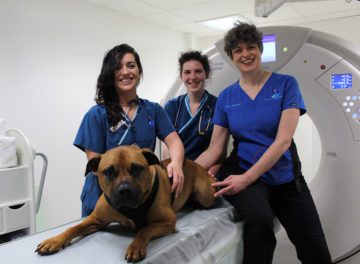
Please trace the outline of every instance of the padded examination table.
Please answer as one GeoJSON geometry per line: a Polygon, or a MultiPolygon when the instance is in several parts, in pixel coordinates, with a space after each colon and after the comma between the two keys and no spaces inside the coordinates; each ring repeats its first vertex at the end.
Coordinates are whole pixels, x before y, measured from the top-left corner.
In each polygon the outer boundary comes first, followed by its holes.
{"type": "MultiPolygon", "coordinates": [[[[235,220],[233,208],[222,200],[215,208],[207,210],[185,210],[178,213],[176,232],[167,236],[155,239],[150,242],[147,251],[147,257],[141,263],[151,263],[155,264],[170,263],[177,263],[181,264],[192,263],[208,264],[213,263],[241,263],[243,254],[242,235],[242,223],[235,220]]],[[[36,247],[41,241],[57,234],[80,221],[80,220],[68,224],[0,245],[0,262],[5,264],[20,263],[32,263],[65,264],[74,263],[78,264],[85,263],[102,263],[107,264],[114,263],[118,264],[125,263],[124,257],[126,248],[132,241],[134,233],[125,230],[116,224],[111,225],[104,231],[97,232],[82,238],[73,240],[72,244],[65,249],[51,256],[39,256],[34,251],[36,247]]]]}

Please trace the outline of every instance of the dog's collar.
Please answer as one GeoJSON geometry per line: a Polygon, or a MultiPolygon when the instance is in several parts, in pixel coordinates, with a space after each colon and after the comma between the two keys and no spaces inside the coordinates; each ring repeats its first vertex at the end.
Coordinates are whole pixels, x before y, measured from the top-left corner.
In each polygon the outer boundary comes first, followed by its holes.
{"type": "Polygon", "coordinates": [[[146,199],[140,206],[136,208],[132,208],[128,206],[122,206],[117,208],[111,203],[110,198],[106,195],[104,193],[106,201],[116,210],[121,214],[134,221],[135,225],[138,229],[145,225],[146,223],[146,219],[147,219],[146,215],[153,204],[157,195],[159,187],[159,178],[157,173],[155,173],[154,177],[154,182],[152,186],[151,191],[147,198],[146,199]]]}

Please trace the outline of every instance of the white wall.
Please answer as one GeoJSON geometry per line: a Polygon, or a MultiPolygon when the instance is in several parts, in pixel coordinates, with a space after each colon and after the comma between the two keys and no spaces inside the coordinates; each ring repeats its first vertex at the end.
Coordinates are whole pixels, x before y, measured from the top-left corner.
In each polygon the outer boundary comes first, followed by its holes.
{"type": "MultiPolygon", "coordinates": [[[[38,151],[46,154],[49,160],[49,166],[43,196],[40,215],[41,229],[55,226],[80,218],[80,193],[84,179],[83,175],[86,162],[85,155],[72,145],[77,130],[83,116],[90,106],[94,104],[95,85],[105,51],[120,43],[127,43],[135,47],[140,55],[144,69],[144,79],[139,88],[139,96],[159,102],[177,76],[177,57],[181,51],[188,49],[190,39],[182,34],[131,17],[125,16],[76,0],[0,0],[0,118],[6,119],[8,128],[17,128],[23,131],[38,151]]],[[[40,174],[39,163],[36,161],[37,174],[40,174]]]]}

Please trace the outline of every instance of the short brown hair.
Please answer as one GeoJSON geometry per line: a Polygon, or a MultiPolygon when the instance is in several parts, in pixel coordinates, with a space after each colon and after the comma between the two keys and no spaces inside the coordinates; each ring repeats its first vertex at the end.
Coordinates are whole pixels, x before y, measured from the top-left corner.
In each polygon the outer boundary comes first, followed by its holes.
{"type": "Polygon", "coordinates": [[[180,76],[181,76],[183,68],[183,64],[188,61],[193,60],[197,61],[201,63],[204,70],[206,74],[206,78],[210,78],[209,77],[211,73],[211,69],[208,57],[206,56],[208,55],[203,54],[199,51],[194,50],[190,50],[192,51],[182,52],[178,60],[179,64],[180,76]]]}
{"type": "Polygon", "coordinates": [[[251,44],[256,44],[259,48],[261,52],[263,51],[262,34],[262,33],[255,25],[246,23],[244,22],[237,21],[234,25],[234,27],[227,32],[224,38],[224,50],[229,57],[232,58],[232,50],[236,48],[240,42],[251,44]]]}

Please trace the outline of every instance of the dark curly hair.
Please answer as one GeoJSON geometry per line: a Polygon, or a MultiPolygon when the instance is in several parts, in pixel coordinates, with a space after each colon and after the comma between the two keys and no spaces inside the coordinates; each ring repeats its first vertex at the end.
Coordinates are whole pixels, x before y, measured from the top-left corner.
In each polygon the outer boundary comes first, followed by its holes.
{"type": "Polygon", "coordinates": [[[202,65],[206,74],[206,78],[208,78],[210,76],[211,70],[208,58],[207,56],[203,54],[199,51],[189,51],[181,53],[181,54],[178,60],[180,68],[180,76],[181,76],[183,68],[183,64],[191,60],[199,61],[202,65]]]}
{"type": "Polygon", "coordinates": [[[104,105],[106,108],[109,121],[110,125],[114,126],[123,118],[121,113],[123,112],[121,107],[119,103],[119,99],[115,87],[115,78],[114,74],[117,69],[119,69],[120,63],[125,54],[129,53],[133,54],[139,70],[140,78],[143,74],[143,71],[139,56],[135,49],[130,46],[126,44],[122,44],[116,46],[107,52],[103,60],[101,71],[98,77],[97,81],[95,101],[98,104],[104,105]]]}
{"type": "Polygon", "coordinates": [[[262,34],[262,33],[255,25],[237,21],[234,25],[234,27],[227,32],[224,38],[224,50],[227,55],[231,58],[232,58],[232,50],[236,48],[237,47],[239,43],[256,44],[259,48],[261,52],[263,51],[262,34]]]}

